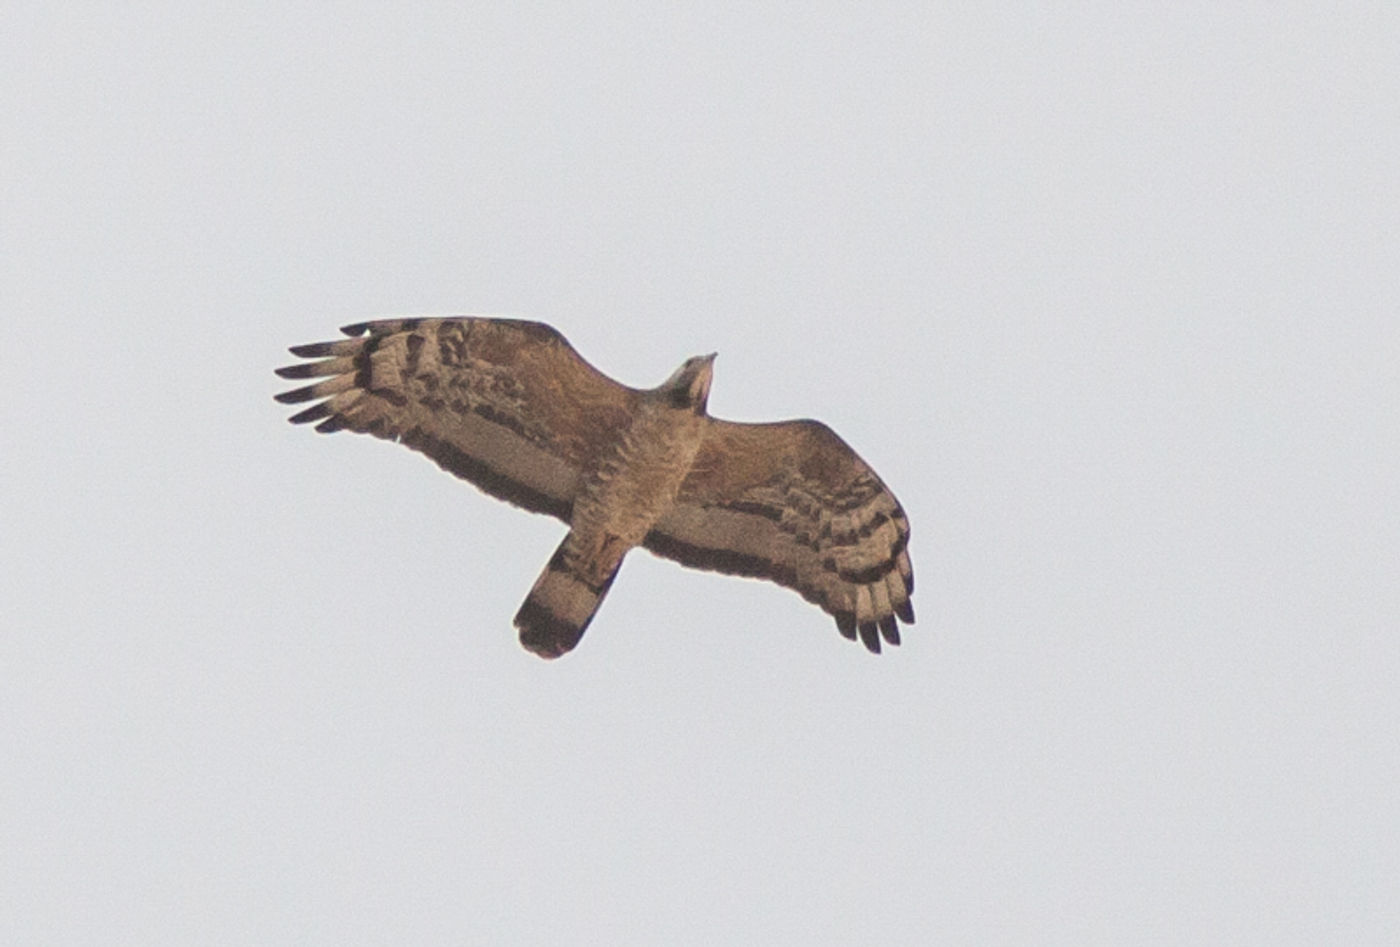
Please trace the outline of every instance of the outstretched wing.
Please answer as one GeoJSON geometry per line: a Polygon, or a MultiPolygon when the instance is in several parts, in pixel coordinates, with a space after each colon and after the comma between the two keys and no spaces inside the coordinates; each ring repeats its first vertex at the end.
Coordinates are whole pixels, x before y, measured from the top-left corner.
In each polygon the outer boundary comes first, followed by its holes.
{"type": "Polygon", "coordinates": [[[841,634],[879,653],[881,636],[889,644],[899,644],[898,622],[913,623],[913,574],[908,552],[909,524],[897,500],[865,462],[825,424],[809,420],[762,424],[743,424],[716,420],[711,422],[691,471],[683,483],[676,502],[646,537],[644,545],[655,553],[693,567],[772,580],[793,589],[834,616],[841,634]]]}
{"type": "Polygon", "coordinates": [[[440,466],[494,496],[568,522],[583,471],[592,467],[597,452],[630,423],[638,392],[610,379],[584,361],[560,333],[542,323],[486,318],[427,318],[375,321],[342,328],[349,339],[292,347],[292,354],[316,360],[279,369],[276,374],[289,379],[326,378],[316,383],[275,396],[283,404],[325,399],[290,418],[293,423],[319,422],[315,430],[325,433],[346,429],[400,442],[431,457],[440,466]]]}

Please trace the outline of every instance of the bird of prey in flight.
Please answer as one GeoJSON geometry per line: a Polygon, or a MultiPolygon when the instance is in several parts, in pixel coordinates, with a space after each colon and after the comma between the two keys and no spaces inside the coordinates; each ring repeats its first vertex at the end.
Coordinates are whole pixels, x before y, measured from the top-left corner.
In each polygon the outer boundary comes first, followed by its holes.
{"type": "Polygon", "coordinates": [[[493,496],[561,520],[570,528],[514,618],[523,646],[542,657],[556,658],[577,646],[630,549],[639,546],[689,567],[772,580],[795,591],[833,616],[841,634],[875,652],[900,642],[899,622],[914,623],[908,521],[898,501],[871,468],[832,430],[814,419],[742,424],[710,417],[706,411],[715,355],[690,358],[656,389],[635,389],[618,383],[588,364],[556,329],[538,322],[476,317],[385,319],[344,327],[345,339],[291,347],[292,354],[309,360],[276,371],[284,379],[323,379],[276,396],[281,403],[318,402],[289,418],[294,423],[316,422],[317,432],[353,431],[403,443],[493,496]]]}

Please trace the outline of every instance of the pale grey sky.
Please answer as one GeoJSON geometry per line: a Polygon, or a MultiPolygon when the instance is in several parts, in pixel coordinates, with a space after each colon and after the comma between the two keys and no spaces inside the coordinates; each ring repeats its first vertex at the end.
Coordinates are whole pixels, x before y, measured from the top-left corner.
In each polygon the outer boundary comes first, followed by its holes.
{"type": "Polygon", "coordinates": [[[1395,486],[1400,475],[1400,17],[1392,4],[1008,4],[531,5],[265,4],[214,14],[188,5],[13,4],[0,17],[0,379],[0,579],[0,941],[7,943],[1008,943],[1394,943],[1400,940],[1400,537],[1395,486]],[[919,621],[900,648],[874,659],[793,593],[632,554],[579,650],[551,664],[520,650],[509,621],[564,529],[491,500],[402,448],[344,433],[326,439],[288,425],[272,398],[287,345],[331,338],[340,324],[390,314],[503,313],[552,322],[599,368],[635,385],[657,384],[687,355],[719,350],[711,412],[731,419],[823,418],[873,463],[911,513],[919,621]]]}

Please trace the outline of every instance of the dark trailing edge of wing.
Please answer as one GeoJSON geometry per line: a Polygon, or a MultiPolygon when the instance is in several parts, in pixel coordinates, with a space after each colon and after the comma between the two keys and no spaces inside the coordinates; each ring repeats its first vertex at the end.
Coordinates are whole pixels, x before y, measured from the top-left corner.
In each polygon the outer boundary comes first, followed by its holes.
{"type": "MultiPolygon", "coordinates": [[[[396,437],[387,436],[423,453],[444,469],[473,483],[485,493],[535,512],[547,514],[569,523],[572,513],[572,503],[559,500],[502,475],[487,465],[442,439],[436,438],[416,427],[396,437]]],[[[341,417],[334,414],[324,401],[291,416],[290,423],[301,424],[320,421],[314,429],[319,433],[327,434],[350,428],[341,417]]],[[[279,396],[276,400],[286,403],[305,399],[279,396]]],[[[385,437],[382,431],[371,428],[365,432],[385,437]]],[[[306,388],[286,394],[297,395],[306,388]]]]}
{"type": "MultiPolygon", "coordinates": [[[[651,530],[644,539],[643,546],[658,555],[672,559],[684,565],[705,570],[761,579],[769,579],[789,587],[795,587],[796,577],[795,570],[756,556],[725,550],[717,550],[686,543],[658,530],[651,530]]],[[[812,602],[821,604],[816,598],[807,598],[812,602]]]]}
{"type": "Polygon", "coordinates": [[[399,438],[402,443],[427,455],[444,469],[470,481],[485,493],[535,512],[551,515],[567,523],[572,517],[572,502],[557,499],[502,475],[484,463],[472,457],[450,443],[430,435],[414,427],[399,438]]]}
{"type": "MultiPolygon", "coordinates": [[[[686,543],[658,530],[652,530],[642,542],[645,549],[689,567],[747,577],[770,580],[798,592],[806,600],[828,611],[834,618],[839,634],[851,641],[859,640],[873,653],[881,653],[880,638],[892,645],[900,645],[897,617],[909,624],[915,623],[912,604],[906,600],[895,607],[895,615],[887,615],[877,621],[858,625],[854,614],[846,611],[831,612],[824,601],[813,592],[796,586],[796,571],[759,557],[723,550],[715,550],[686,543]]],[[[882,577],[894,568],[893,562],[878,574],[882,577]]]]}
{"type": "MultiPolygon", "coordinates": [[[[445,470],[471,482],[487,494],[534,512],[545,513],[569,523],[572,513],[572,502],[558,499],[505,476],[447,441],[433,436],[416,427],[399,434],[388,430],[382,417],[366,425],[353,426],[329,407],[331,393],[316,391],[323,381],[274,395],[276,401],[283,404],[297,404],[321,397],[328,398],[289,417],[289,422],[295,424],[315,423],[317,433],[328,434],[343,430],[354,430],[399,442],[426,455],[445,470]]],[[[289,347],[294,355],[312,359],[353,354],[353,365],[347,369],[343,363],[335,370],[328,370],[325,362],[300,363],[275,370],[281,378],[299,379],[355,373],[356,386],[370,395],[402,408],[406,401],[400,392],[370,389],[369,357],[380,342],[377,337],[361,343],[349,341],[314,343],[289,347]]],[[[420,320],[399,320],[356,324],[341,328],[346,335],[356,336],[380,326],[387,332],[414,328],[420,320]]],[[[487,420],[521,434],[517,421],[484,407],[475,412],[487,420]]]]}

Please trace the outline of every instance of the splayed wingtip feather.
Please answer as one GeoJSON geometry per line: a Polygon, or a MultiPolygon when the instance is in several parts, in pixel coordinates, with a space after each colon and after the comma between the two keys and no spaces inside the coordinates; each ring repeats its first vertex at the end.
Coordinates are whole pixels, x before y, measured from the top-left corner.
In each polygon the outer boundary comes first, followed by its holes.
{"type": "Polygon", "coordinates": [[[274,395],[274,400],[283,404],[295,404],[310,400],[316,397],[315,391],[318,385],[311,385],[281,393],[274,395]]]}
{"type": "Polygon", "coordinates": [[[331,346],[335,344],[330,342],[318,342],[292,346],[287,351],[296,356],[306,358],[315,358],[331,354],[331,346]]]}
{"type": "Polygon", "coordinates": [[[879,624],[881,635],[888,644],[897,645],[901,644],[897,620],[893,614],[889,614],[880,619],[879,624]]]}
{"type": "Polygon", "coordinates": [[[307,423],[320,420],[330,415],[331,411],[324,401],[311,407],[292,416],[288,419],[290,423],[297,424],[307,423]]]}
{"type": "Polygon", "coordinates": [[[880,638],[878,632],[878,625],[874,622],[867,622],[859,624],[859,630],[861,641],[870,652],[876,654],[881,654],[880,638]]]}

